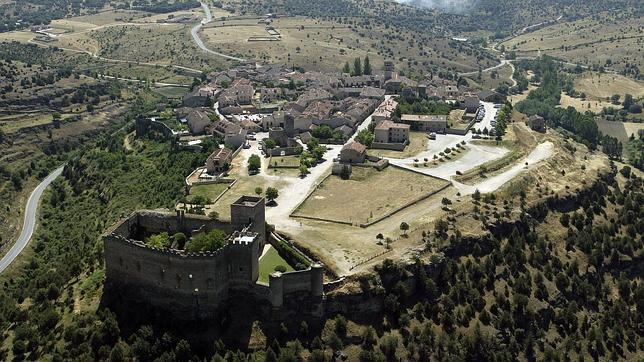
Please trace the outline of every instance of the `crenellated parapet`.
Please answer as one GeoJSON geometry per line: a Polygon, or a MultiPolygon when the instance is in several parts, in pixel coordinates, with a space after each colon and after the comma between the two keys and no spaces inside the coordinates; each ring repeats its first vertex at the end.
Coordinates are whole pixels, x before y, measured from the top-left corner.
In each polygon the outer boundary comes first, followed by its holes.
{"type": "Polygon", "coordinates": [[[266,242],[264,211],[265,199],[245,196],[241,198],[231,206],[232,221],[228,222],[212,219],[198,215],[155,210],[143,210],[135,212],[111,226],[103,236],[106,271],[106,297],[118,298],[121,303],[143,303],[151,306],[156,310],[177,313],[180,319],[195,319],[212,318],[221,304],[229,300],[231,293],[236,297],[242,295],[266,303],[267,307],[279,309],[285,306],[284,299],[294,297],[321,300],[323,293],[323,267],[319,264],[314,264],[306,270],[271,275],[268,286],[258,283],[260,255],[266,242]],[[229,235],[226,244],[217,250],[198,252],[190,252],[173,248],[160,248],[146,245],[144,239],[162,232],[172,235],[182,232],[189,238],[199,233],[209,232],[215,229],[223,230],[229,235]]]}

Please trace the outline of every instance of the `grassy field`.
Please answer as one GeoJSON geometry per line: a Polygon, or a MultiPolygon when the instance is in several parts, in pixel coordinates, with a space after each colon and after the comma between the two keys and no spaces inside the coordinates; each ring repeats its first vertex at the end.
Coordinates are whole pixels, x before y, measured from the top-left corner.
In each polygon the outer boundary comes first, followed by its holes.
{"type": "Polygon", "coordinates": [[[400,158],[405,158],[412,157],[426,150],[428,142],[427,134],[422,132],[410,132],[410,144],[402,151],[387,150],[375,149],[369,149],[368,152],[369,155],[381,157],[400,158]]]}
{"type": "Polygon", "coordinates": [[[166,97],[171,98],[182,98],[189,90],[188,88],[176,87],[159,87],[154,89],[154,91],[166,97]]]}
{"type": "Polygon", "coordinates": [[[307,216],[356,223],[364,223],[384,215],[401,207],[445,185],[446,182],[401,169],[390,167],[382,171],[378,171],[372,168],[354,167],[350,180],[344,180],[336,176],[332,176],[319,186],[296,211],[297,215],[307,216]]]}
{"type": "Polygon", "coordinates": [[[603,134],[612,136],[616,138],[620,141],[625,145],[628,141],[628,138],[633,134],[637,135],[638,130],[644,129],[644,123],[624,122],[601,120],[597,120],[596,122],[599,129],[603,134]]]}
{"type": "MultiPolygon", "coordinates": [[[[277,18],[272,25],[281,33],[280,41],[248,41],[249,36],[268,36],[264,25],[257,24],[257,19],[253,19],[237,21],[216,22],[203,30],[205,41],[215,49],[218,49],[227,54],[235,54],[245,58],[256,59],[281,64],[296,64],[308,68],[312,68],[329,71],[341,69],[345,62],[352,62],[355,57],[363,57],[368,54],[368,49],[361,49],[357,41],[358,37],[353,30],[345,26],[328,22],[298,17],[277,18]],[[227,26],[221,26],[224,22],[227,26]]],[[[370,53],[373,67],[382,67],[382,58],[370,53]]]]}
{"type": "Polygon", "coordinates": [[[209,199],[214,200],[223,192],[230,186],[226,183],[214,183],[216,184],[198,185],[192,186],[190,190],[190,194],[187,200],[190,200],[196,196],[202,196],[209,199]]]}
{"type": "Polygon", "coordinates": [[[479,79],[477,75],[466,77],[471,86],[477,88],[486,90],[498,88],[503,82],[511,86],[510,76],[512,75],[512,69],[509,65],[505,65],[499,68],[494,71],[481,73],[481,78],[479,79]]]}
{"type": "Polygon", "coordinates": [[[270,247],[264,256],[261,257],[259,261],[259,281],[261,282],[268,283],[269,279],[269,275],[275,271],[275,267],[279,265],[286,267],[286,271],[292,271],[294,270],[279,254],[275,248],[270,247]]]}
{"type": "Polygon", "coordinates": [[[276,167],[274,166],[281,167],[299,167],[300,165],[300,158],[297,156],[280,156],[276,157],[272,157],[269,159],[270,165],[269,167],[276,167]]]}

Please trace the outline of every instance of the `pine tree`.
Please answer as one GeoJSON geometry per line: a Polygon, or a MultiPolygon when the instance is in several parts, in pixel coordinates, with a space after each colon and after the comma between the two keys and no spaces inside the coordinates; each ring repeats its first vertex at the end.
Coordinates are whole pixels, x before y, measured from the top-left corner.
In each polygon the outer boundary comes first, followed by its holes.
{"type": "Polygon", "coordinates": [[[342,72],[345,73],[350,74],[351,72],[350,66],[348,62],[349,61],[347,61],[344,66],[342,72]]]}
{"type": "Polygon", "coordinates": [[[372,69],[370,63],[369,57],[367,56],[366,55],[364,59],[363,70],[363,74],[366,75],[371,75],[372,73],[372,69]]]}
{"type": "Polygon", "coordinates": [[[361,75],[362,75],[362,67],[360,58],[355,58],[354,63],[354,75],[358,76],[361,75]]]}

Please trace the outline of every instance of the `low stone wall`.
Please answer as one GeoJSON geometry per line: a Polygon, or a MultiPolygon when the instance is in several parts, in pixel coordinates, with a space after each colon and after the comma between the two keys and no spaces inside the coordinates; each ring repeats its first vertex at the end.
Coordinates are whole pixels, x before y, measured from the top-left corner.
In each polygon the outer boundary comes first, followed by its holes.
{"type": "Polygon", "coordinates": [[[401,207],[390,212],[384,215],[379,217],[372,221],[367,223],[360,224],[360,228],[365,228],[373,225],[384,220],[385,219],[407,208],[427,199],[428,198],[444,190],[452,185],[451,182],[436,190],[402,206],[401,207]]]}
{"type": "Polygon", "coordinates": [[[299,218],[311,220],[316,221],[327,222],[345,225],[351,226],[353,225],[351,222],[338,220],[309,216],[303,215],[293,214],[289,217],[295,218],[299,218]]]}
{"type": "Polygon", "coordinates": [[[266,149],[265,147],[264,151],[267,157],[288,156],[292,155],[296,155],[302,152],[303,148],[301,146],[297,147],[279,147],[271,149],[266,149]],[[284,152],[284,154],[281,153],[284,152]]]}
{"type": "Polygon", "coordinates": [[[463,136],[467,134],[476,121],[475,119],[474,119],[469,122],[468,126],[464,129],[462,129],[446,128],[444,133],[447,134],[459,135],[463,136]]]}
{"type": "Polygon", "coordinates": [[[271,245],[277,250],[279,255],[283,258],[291,265],[295,266],[298,264],[303,264],[307,266],[313,263],[313,260],[304,253],[297,248],[294,244],[286,240],[277,234],[273,232],[269,234],[268,240],[271,245]]]}
{"type": "Polygon", "coordinates": [[[409,141],[405,142],[407,143],[388,143],[372,142],[371,147],[369,148],[376,149],[392,150],[397,151],[403,151],[405,148],[409,143],[409,141]]]}

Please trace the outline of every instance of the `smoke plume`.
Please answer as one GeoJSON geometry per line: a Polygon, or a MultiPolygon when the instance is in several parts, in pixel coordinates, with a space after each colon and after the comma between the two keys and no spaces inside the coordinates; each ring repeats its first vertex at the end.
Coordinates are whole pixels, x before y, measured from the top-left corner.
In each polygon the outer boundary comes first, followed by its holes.
{"type": "Polygon", "coordinates": [[[432,9],[437,9],[449,12],[458,13],[462,13],[470,10],[476,4],[477,0],[394,0],[400,3],[421,7],[432,9]]]}

